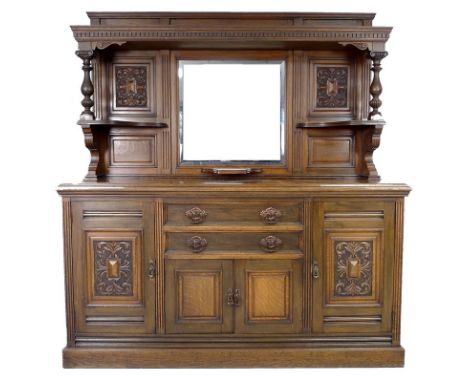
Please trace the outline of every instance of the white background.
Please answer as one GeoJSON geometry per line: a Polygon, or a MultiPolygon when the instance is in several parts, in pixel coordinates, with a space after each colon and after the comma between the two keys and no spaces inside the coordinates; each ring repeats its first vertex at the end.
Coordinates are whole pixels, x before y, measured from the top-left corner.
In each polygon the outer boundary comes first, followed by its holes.
{"type": "Polygon", "coordinates": [[[466,381],[467,336],[468,254],[465,240],[467,233],[467,124],[466,119],[468,94],[465,14],[462,10],[463,1],[273,1],[247,0],[225,1],[135,1],[15,1],[1,2],[0,106],[1,167],[0,324],[0,380],[12,381],[28,378],[51,381],[127,381],[131,380],[158,381],[183,379],[193,381],[285,380],[330,381],[400,381],[427,380],[466,381]],[[391,25],[395,27],[388,45],[389,55],[383,62],[382,80],[384,87],[382,112],[388,123],[383,132],[382,143],[375,156],[377,167],[385,180],[408,182],[414,189],[407,202],[406,212],[402,331],[402,343],[406,349],[406,367],[402,369],[352,369],[246,370],[61,370],[61,350],[65,343],[61,207],[55,188],[61,182],[82,180],[89,161],[80,129],[75,123],[81,110],[81,63],[74,53],[76,46],[68,25],[88,23],[85,10],[188,10],[289,11],[354,11],[377,12],[375,25],[391,25]]]}

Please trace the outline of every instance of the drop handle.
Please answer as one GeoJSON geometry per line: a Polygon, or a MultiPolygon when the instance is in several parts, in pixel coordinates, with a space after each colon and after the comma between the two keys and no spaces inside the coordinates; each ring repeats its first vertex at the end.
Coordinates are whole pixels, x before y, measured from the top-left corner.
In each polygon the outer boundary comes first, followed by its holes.
{"type": "Polygon", "coordinates": [[[156,275],[156,271],[154,262],[155,261],[151,260],[148,267],[148,276],[150,279],[154,279],[156,275]]]}
{"type": "Polygon", "coordinates": [[[314,259],[312,266],[312,276],[314,279],[318,279],[320,275],[319,266],[317,261],[315,260],[314,259]]]}

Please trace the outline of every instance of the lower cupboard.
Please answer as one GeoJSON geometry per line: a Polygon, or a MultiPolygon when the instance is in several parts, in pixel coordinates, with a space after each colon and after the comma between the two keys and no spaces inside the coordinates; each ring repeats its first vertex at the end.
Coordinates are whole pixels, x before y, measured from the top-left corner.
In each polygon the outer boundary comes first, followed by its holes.
{"type": "Polygon", "coordinates": [[[227,366],[247,366],[251,357],[257,360],[252,366],[281,366],[285,356],[291,366],[402,366],[404,352],[399,343],[399,327],[403,196],[362,198],[279,197],[240,199],[220,196],[205,198],[130,196],[73,195],[63,191],[68,332],[68,343],[64,351],[64,366],[103,367],[115,356],[115,366],[130,367],[217,367],[218,361],[227,366]],[[189,350],[200,353],[199,362],[183,360],[189,350]],[[367,359],[370,354],[382,360],[371,365],[367,359]],[[179,358],[183,364],[174,365],[174,357],[179,358]]]}

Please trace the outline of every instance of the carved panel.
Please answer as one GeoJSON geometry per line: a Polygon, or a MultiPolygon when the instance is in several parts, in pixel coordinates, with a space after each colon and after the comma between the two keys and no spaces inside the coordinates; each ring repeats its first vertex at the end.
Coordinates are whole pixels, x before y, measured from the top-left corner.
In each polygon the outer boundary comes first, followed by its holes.
{"type": "Polygon", "coordinates": [[[147,108],[148,104],[148,69],[147,65],[115,65],[115,106],[118,108],[147,108]]]}
{"type": "Polygon", "coordinates": [[[281,320],[286,321],[291,319],[290,298],[291,275],[289,271],[272,271],[268,272],[247,272],[247,311],[246,313],[248,321],[276,321],[281,320]]]}
{"type": "Polygon", "coordinates": [[[329,304],[379,304],[379,300],[381,279],[381,259],[383,252],[381,247],[382,243],[380,230],[370,231],[342,232],[336,231],[327,233],[327,299],[329,304]]]}
{"type": "Polygon", "coordinates": [[[220,271],[176,271],[177,289],[177,320],[196,320],[221,321],[221,301],[220,296],[221,276],[220,271]]]}
{"type": "Polygon", "coordinates": [[[131,241],[119,241],[101,240],[103,241],[93,240],[94,260],[94,290],[95,296],[133,296],[133,281],[132,277],[133,269],[133,257],[131,245],[131,241]]]}
{"type": "Polygon", "coordinates": [[[349,109],[349,67],[346,65],[338,65],[330,66],[316,66],[316,108],[327,109],[349,109]]]}
{"type": "Polygon", "coordinates": [[[140,232],[87,232],[88,241],[87,256],[88,299],[90,303],[113,304],[139,302],[141,293],[140,276],[141,253],[140,250],[140,232]]]}
{"type": "Polygon", "coordinates": [[[372,293],[373,254],[371,241],[339,241],[335,243],[335,295],[340,296],[370,296],[372,293]]]}

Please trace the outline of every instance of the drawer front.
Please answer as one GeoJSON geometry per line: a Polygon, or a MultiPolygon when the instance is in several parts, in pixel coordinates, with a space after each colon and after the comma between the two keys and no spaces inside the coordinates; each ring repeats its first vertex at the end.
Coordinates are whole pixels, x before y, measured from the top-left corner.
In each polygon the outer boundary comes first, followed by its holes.
{"type": "Polygon", "coordinates": [[[166,237],[166,250],[170,251],[196,253],[234,252],[244,253],[244,252],[267,253],[302,252],[302,234],[297,232],[279,233],[262,232],[254,233],[236,232],[238,233],[168,233],[166,237]]]}
{"type": "Polygon", "coordinates": [[[170,225],[183,226],[198,225],[223,224],[237,224],[242,223],[247,224],[270,225],[286,223],[291,223],[302,224],[302,201],[280,200],[250,201],[229,199],[231,200],[219,200],[214,202],[209,200],[190,201],[184,202],[177,201],[177,202],[168,201],[165,205],[165,224],[170,225]]]}

